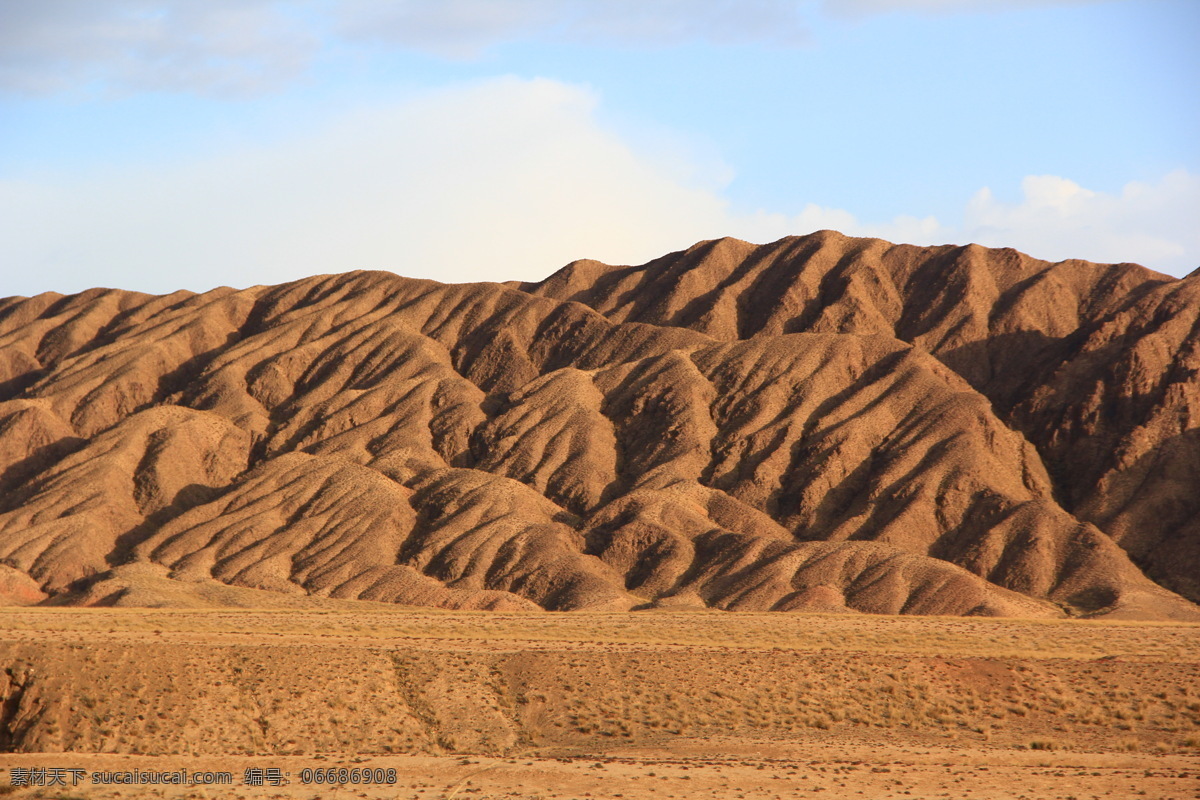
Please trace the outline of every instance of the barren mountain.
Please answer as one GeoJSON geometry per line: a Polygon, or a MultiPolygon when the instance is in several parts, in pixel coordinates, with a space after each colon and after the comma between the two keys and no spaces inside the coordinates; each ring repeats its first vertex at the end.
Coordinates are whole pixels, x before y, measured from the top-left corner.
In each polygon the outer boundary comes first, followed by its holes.
{"type": "Polygon", "coordinates": [[[1134,265],[1041,262],[1012,251],[967,247],[917,248],[823,232],[759,247],[732,240],[710,241],[635,268],[577,261],[539,284],[446,285],[376,272],[323,276],[274,287],[154,296],[112,290],[0,300],[0,599],[9,603],[177,604],[214,595],[213,583],[279,593],[468,609],[627,609],[650,606],[897,613],[1200,618],[1200,524],[1200,277],[1175,280],[1134,265]],[[170,591],[138,579],[149,562],[172,578],[170,591]]]}

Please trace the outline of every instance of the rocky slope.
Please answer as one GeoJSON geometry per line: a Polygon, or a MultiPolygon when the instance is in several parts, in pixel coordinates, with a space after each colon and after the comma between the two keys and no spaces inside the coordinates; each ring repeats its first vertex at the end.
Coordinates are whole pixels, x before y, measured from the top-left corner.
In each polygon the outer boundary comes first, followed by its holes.
{"type": "Polygon", "coordinates": [[[1047,264],[1008,250],[908,247],[824,232],[758,247],[731,240],[708,242],[636,268],[577,261],[539,284],[446,285],[376,272],[323,276],[274,287],[154,296],[109,290],[0,300],[0,596],[7,602],[155,602],[153,592],[121,590],[126,565],[153,562],[183,585],[225,584],[282,593],[471,609],[627,609],[659,604],[755,610],[854,610],[885,613],[1200,617],[1200,581],[1200,277],[1177,281],[1133,265],[1047,264]]]}

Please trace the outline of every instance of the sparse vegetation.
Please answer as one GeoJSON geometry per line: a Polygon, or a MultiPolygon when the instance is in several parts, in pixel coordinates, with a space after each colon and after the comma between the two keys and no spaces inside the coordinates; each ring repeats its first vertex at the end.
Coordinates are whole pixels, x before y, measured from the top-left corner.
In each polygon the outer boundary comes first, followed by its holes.
{"type": "Polygon", "coordinates": [[[69,669],[70,695],[41,694],[49,709],[26,735],[70,750],[94,747],[107,740],[170,753],[228,747],[239,752],[515,752],[525,746],[658,743],[731,735],[790,742],[812,737],[937,737],[1001,748],[1053,751],[1086,746],[1113,751],[1151,753],[1168,741],[1189,750],[1200,727],[1200,625],[708,613],[558,615],[459,613],[387,609],[355,614],[245,610],[204,611],[100,609],[11,609],[0,612],[1,654],[23,670],[69,669]],[[153,630],[163,630],[171,644],[159,644],[153,630]],[[208,643],[219,629],[229,644],[208,643]],[[180,719],[190,738],[180,742],[180,719]]]}

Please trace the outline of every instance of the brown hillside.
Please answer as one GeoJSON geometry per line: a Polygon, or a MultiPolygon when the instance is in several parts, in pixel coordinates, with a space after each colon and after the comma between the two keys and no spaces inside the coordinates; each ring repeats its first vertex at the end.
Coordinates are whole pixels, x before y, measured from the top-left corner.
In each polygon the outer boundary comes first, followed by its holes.
{"type": "Polygon", "coordinates": [[[1102,265],[1073,260],[1049,264],[1009,249],[993,250],[978,246],[918,248],[824,231],[760,246],[730,239],[707,242],[638,267],[613,268],[591,261],[574,262],[540,284],[522,286],[531,293],[586,303],[611,319],[690,328],[719,339],[733,340],[803,331],[891,335],[931,353],[987,397],[1000,421],[1020,432],[1037,448],[1053,479],[1054,495],[1066,510],[1108,532],[1155,580],[1198,601],[1200,596],[1200,273],[1180,281],[1133,264],[1102,265]]]}
{"type": "Polygon", "coordinates": [[[218,593],[124,588],[130,564],[155,564],[181,586],[227,585],[277,593],[468,609],[627,609],[651,606],[1027,616],[1078,614],[1200,619],[1200,610],[1163,586],[1200,600],[1200,438],[1200,381],[1196,374],[1200,280],[1176,281],[1131,265],[1045,264],[1007,250],[908,247],[823,233],[758,248],[730,240],[708,243],[633,269],[577,261],[538,286],[446,285],[376,272],[323,276],[274,287],[154,296],[109,290],[0,300],[0,603],[170,603],[218,593]]]}

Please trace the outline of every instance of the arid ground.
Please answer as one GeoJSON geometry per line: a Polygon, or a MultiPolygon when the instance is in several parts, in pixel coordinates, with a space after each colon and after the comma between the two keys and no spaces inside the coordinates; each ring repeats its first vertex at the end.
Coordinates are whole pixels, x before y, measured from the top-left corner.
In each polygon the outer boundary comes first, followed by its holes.
{"type": "Polygon", "coordinates": [[[0,785],[13,797],[560,798],[1131,798],[1200,797],[1200,624],[722,612],[548,613],[449,612],[330,600],[326,608],[220,609],[33,608],[4,610],[0,617],[4,696],[0,785]],[[133,769],[229,772],[232,786],[92,786],[93,773],[133,769]],[[8,788],[14,769],[69,768],[87,770],[79,786],[8,788]],[[394,785],[301,783],[305,770],[370,769],[394,785]],[[281,771],[289,785],[246,786],[246,768],[281,771]]]}

